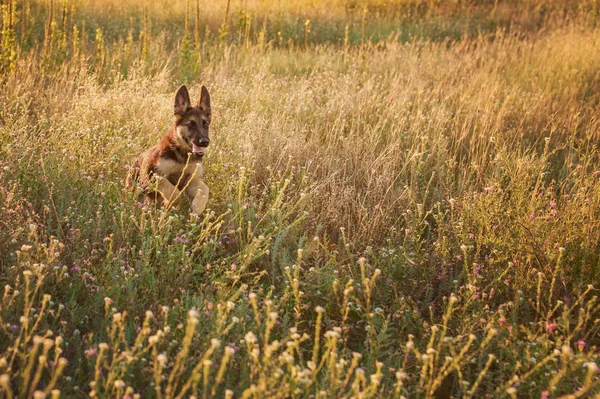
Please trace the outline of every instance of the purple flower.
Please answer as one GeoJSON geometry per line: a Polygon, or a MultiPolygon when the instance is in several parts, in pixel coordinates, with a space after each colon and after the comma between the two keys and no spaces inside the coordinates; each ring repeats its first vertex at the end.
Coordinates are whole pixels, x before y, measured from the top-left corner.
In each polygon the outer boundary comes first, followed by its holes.
{"type": "Polygon", "coordinates": [[[90,348],[86,350],[85,351],[85,355],[89,357],[95,356],[97,353],[98,352],[96,348],[90,348]]]}
{"type": "Polygon", "coordinates": [[[234,350],[234,353],[238,351],[239,349],[239,348],[235,343],[231,342],[226,345],[234,350]]]}
{"type": "Polygon", "coordinates": [[[179,243],[183,242],[183,239],[179,236],[178,236],[175,238],[175,242],[179,243]]]}

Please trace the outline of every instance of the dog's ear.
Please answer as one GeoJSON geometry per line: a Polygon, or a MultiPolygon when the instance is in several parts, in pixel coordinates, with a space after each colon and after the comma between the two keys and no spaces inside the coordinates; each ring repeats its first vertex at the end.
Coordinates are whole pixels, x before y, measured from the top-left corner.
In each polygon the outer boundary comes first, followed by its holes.
{"type": "Polygon", "coordinates": [[[198,108],[199,108],[205,111],[210,111],[210,96],[208,91],[206,87],[202,85],[200,98],[198,102],[198,108]]]}
{"type": "Polygon", "coordinates": [[[187,109],[191,106],[191,103],[188,91],[185,85],[182,85],[177,92],[175,97],[174,112],[175,115],[183,115],[187,109]]]}

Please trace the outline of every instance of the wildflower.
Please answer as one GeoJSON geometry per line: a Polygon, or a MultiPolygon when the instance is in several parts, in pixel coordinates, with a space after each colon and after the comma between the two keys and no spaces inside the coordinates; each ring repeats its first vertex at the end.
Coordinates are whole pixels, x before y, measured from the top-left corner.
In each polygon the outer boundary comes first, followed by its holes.
{"type": "Polygon", "coordinates": [[[160,364],[164,366],[167,362],[167,356],[164,354],[159,354],[156,359],[157,359],[160,364]]]}
{"type": "Polygon", "coordinates": [[[598,372],[599,369],[597,364],[594,362],[588,362],[584,363],[584,366],[588,368],[589,370],[594,372],[598,372]]]}
{"type": "Polygon", "coordinates": [[[238,351],[239,349],[239,348],[235,343],[231,342],[227,344],[227,347],[233,350],[234,353],[238,351]]]}
{"type": "Polygon", "coordinates": [[[577,346],[581,352],[586,346],[586,342],[582,340],[578,340],[577,342],[577,346]]]}
{"type": "Polygon", "coordinates": [[[557,327],[557,325],[553,323],[549,323],[551,324],[548,324],[546,328],[548,333],[552,333],[557,327]]]}
{"type": "Polygon", "coordinates": [[[248,332],[244,337],[245,341],[249,343],[255,343],[256,341],[256,337],[254,333],[252,332],[248,332]]]}
{"type": "Polygon", "coordinates": [[[97,353],[98,352],[96,348],[90,348],[86,350],[85,351],[85,355],[89,357],[95,356],[97,353]]]}
{"type": "Polygon", "coordinates": [[[541,399],[548,399],[550,394],[549,393],[548,391],[544,391],[542,392],[541,393],[541,399]]]}
{"type": "Polygon", "coordinates": [[[237,265],[234,263],[231,264],[231,269],[234,271],[238,270],[237,269],[237,265]]]}

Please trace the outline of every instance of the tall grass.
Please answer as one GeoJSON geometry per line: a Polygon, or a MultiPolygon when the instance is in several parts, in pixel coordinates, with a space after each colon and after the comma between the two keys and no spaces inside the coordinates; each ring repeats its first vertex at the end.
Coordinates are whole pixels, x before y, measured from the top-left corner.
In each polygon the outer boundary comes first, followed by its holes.
{"type": "Polygon", "coordinates": [[[0,280],[4,288],[0,309],[0,397],[107,397],[114,398],[253,397],[438,397],[592,397],[599,394],[597,373],[599,318],[597,291],[600,256],[600,162],[597,145],[600,131],[600,41],[596,2],[330,2],[312,6],[303,3],[229,2],[130,2],[3,1],[0,60],[0,280]],[[214,104],[212,138],[204,166],[211,196],[206,214],[191,217],[187,203],[168,210],[151,209],[122,187],[131,158],[155,143],[170,124],[174,89],[184,82],[196,97],[201,83],[209,87],[214,104]]]}

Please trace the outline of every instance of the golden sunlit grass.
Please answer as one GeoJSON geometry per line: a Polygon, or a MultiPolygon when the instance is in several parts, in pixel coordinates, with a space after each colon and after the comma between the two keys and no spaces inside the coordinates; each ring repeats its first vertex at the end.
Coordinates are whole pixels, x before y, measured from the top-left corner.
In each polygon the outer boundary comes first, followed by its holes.
{"type": "Polygon", "coordinates": [[[0,397],[218,398],[434,398],[565,398],[592,397],[599,393],[597,372],[600,305],[597,298],[600,230],[600,32],[595,24],[600,6],[593,1],[563,2],[302,2],[235,1],[229,2],[3,1],[0,57],[0,281],[4,287],[0,304],[0,397]],[[170,125],[174,91],[185,83],[195,98],[202,83],[210,89],[213,106],[212,140],[205,159],[206,181],[212,193],[206,214],[191,217],[186,202],[166,211],[149,208],[122,187],[132,157],[155,143],[170,125]]]}

